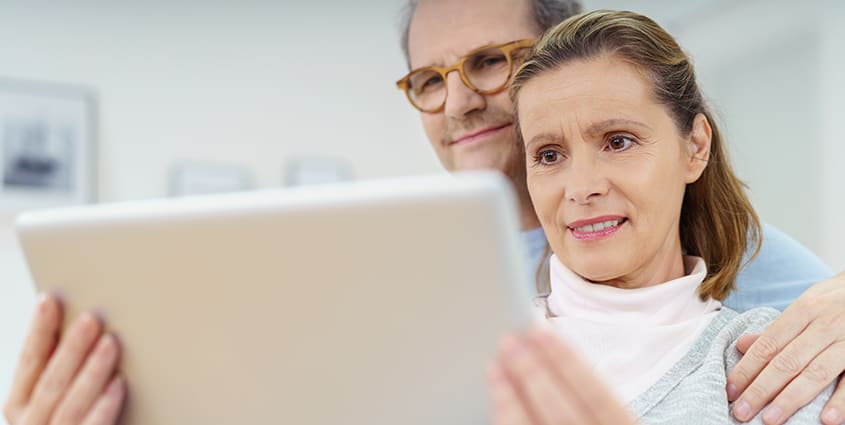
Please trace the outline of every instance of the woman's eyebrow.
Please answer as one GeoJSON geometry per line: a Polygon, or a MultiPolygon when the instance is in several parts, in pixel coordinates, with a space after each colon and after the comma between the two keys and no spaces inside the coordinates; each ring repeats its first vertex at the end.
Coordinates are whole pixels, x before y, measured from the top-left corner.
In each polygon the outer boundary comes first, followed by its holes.
{"type": "Polygon", "coordinates": [[[534,145],[542,143],[554,143],[559,144],[563,142],[563,138],[561,135],[550,133],[542,133],[532,137],[526,144],[526,149],[530,149],[534,145]]]}
{"type": "Polygon", "coordinates": [[[615,118],[598,122],[591,125],[586,129],[586,134],[592,137],[603,134],[610,130],[617,129],[622,126],[632,126],[651,131],[653,129],[646,124],[639,121],[621,118],[615,118]]]}
{"type": "MultiPolygon", "coordinates": [[[[654,131],[651,127],[644,123],[639,121],[623,118],[614,118],[594,123],[587,128],[585,132],[588,136],[593,137],[600,136],[611,130],[617,130],[621,127],[636,127],[647,130],[654,131]]],[[[526,144],[527,149],[538,143],[555,143],[560,144],[564,142],[564,136],[559,134],[551,133],[541,133],[532,137],[526,144]]]]}

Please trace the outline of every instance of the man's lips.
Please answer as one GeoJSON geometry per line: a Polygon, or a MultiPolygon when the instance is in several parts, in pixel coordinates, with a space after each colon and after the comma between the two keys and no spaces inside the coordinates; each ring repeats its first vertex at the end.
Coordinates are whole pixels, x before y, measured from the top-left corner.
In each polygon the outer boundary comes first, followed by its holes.
{"type": "Polygon", "coordinates": [[[449,143],[449,145],[463,144],[478,140],[505,128],[512,126],[512,123],[507,123],[502,125],[492,126],[464,135],[456,139],[449,143]]]}

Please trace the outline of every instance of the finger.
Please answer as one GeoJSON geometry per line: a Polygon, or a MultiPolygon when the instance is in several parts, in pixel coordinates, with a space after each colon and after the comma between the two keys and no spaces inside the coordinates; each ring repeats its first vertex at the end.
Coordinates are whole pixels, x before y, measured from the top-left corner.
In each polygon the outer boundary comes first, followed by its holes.
{"type": "Polygon", "coordinates": [[[836,370],[826,382],[818,382],[814,379],[821,371],[820,367],[839,367],[845,360],[831,359],[827,354],[824,358],[832,362],[821,365],[813,360],[828,350],[829,339],[821,335],[820,326],[811,326],[801,334],[772,359],[740,396],[734,406],[734,415],[738,420],[746,421],[752,418],[766,405],[777,397],[780,403],[767,408],[768,423],[775,423],[777,417],[787,412],[791,415],[798,408],[821,392],[845,366],[836,370]],[[798,380],[787,395],[780,393],[794,379],[798,380]],[[794,408],[793,407],[802,400],[806,400],[794,408]],[[799,380],[799,374],[806,375],[799,380]],[[813,370],[807,367],[812,364],[813,370]]]}
{"type": "Polygon", "coordinates": [[[739,337],[736,343],[736,347],[739,352],[743,354],[747,353],[748,350],[755,341],[759,338],[760,334],[747,334],[739,337]]]}
{"type": "Polygon", "coordinates": [[[830,347],[813,359],[805,369],[780,392],[773,402],[763,411],[763,418],[767,424],[780,424],[814,399],[829,385],[836,379],[840,371],[845,368],[845,342],[830,347]]]}
{"type": "Polygon", "coordinates": [[[764,413],[764,419],[768,417],[767,423],[780,423],[779,416],[787,418],[818,396],[826,387],[836,379],[841,370],[845,369],[845,342],[840,342],[827,348],[810,362],[778,395],[764,413]]]}
{"type": "Polygon", "coordinates": [[[488,369],[487,375],[492,407],[492,416],[494,425],[531,425],[531,421],[521,402],[512,383],[508,380],[502,367],[496,360],[488,369]]]}
{"type": "Polygon", "coordinates": [[[841,377],[834,393],[827,403],[821,417],[822,423],[825,425],[840,425],[845,423],[845,378],[841,377]]]}
{"type": "Polygon", "coordinates": [[[122,407],[126,397],[126,385],[124,379],[116,375],[111,381],[106,389],[99,397],[82,425],[112,425],[116,423],[120,414],[122,407]]]}
{"type": "Polygon", "coordinates": [[[738,398],[774,357],[806,328],[809,322],[807,315],[799,313],[798,307],[802,304],[794,303],[787,308],[754,342],[728,375],[726,389],[728,393],[728,400],[732,402],[738,398]]]}
{"type": "Polygon", "coordinates": [[[42,373],[55,346],[62,319],[62,311],[59,302],[53,297],[46,295],[41,295],[36,307],[29,331],[24,343],[19,360],[4,408],[4,414],[10,423],[15,423],[30,398],[35,385],[42,373]]]}
{"type": "Polygon", "coordinates": [[[55,408],[77,373],[102,330],[102,325],[94,316],[88,313],[83,313],[71,326],[62,337],[54,354],[49,361],[43,374],[36,385],[32,397],[24,415],[27,419],[27,423],[40,424],[46,423],[47,419],[51,417],[55,408]]]}
{"type": "Polygon", "coordinates": [[[538,424],[553,425],[568,423],[586,423],[582,415],[575,411],[571,391],[564,388],[559,388],[559,384],[555,381],[552,371],[553,366],[546,363],[542,353],[537,352],[528,342],[519,337],[512,337],[502,340],[502,362],[506,375],[514,384],[517,394],[522,401],[528,413],[529,418],[538,424]]]}
{"type": "Polygon", "coordinates": [[[579,356],[555,334],[549,329],[539,327],[532,330],[531,335],[532,340],[541,348],[553,366],[554,374],[565,384],[565,388],[571,389],[572,398],[575,402],[574,410],[581,415],[581,423],[604,424],[634,424],[633,420],[628,412],[600,379],[591,372],[587,364],[583,362],[579,356]]]}
{"type": "Polygon", "coordinates": [[[53,425],[73,425],[80,424],[111,379],[119,356],[119,346],[113,335],[105,334],[99,340],[95,348],[74,380],[66,395],[61,401],[53,418],[53,425]]]}

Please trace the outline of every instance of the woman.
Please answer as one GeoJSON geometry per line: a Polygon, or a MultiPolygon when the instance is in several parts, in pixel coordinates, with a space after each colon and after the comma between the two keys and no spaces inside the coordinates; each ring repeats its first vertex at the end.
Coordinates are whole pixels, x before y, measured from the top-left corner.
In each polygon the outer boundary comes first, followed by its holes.
{"type": "MultiPolygon", "coordinates": [[[[527,181],[532,200],[554,255],[550,259],[551,292],[544,304],[550,329],[506,338],[489,373],[495,418],[499,424],[630,423],[634,417],[645,423],[733,424],[732,412],[742,418],[748,406],[730,406],[725,396],[726,374],[740,358],[734,345],[742,334],[762,330],[777,314],[772,309],[755,309],[741,315],[720,305],[731,290],[747,244],[759,244],[760,224],[726,158],[724,144],[698,89],[691,63],[672,37],[649,18],[629,12],[596,11],[572,17],[546,33],[517,73],[511,90],[527,166],[527,181]],[[562,336],[566,346],[550,333],[562,336]]],[[[753,419],[768,424],[785,422],[816,423],[833,385],[789,419],[774,407],[753,419]]]]}

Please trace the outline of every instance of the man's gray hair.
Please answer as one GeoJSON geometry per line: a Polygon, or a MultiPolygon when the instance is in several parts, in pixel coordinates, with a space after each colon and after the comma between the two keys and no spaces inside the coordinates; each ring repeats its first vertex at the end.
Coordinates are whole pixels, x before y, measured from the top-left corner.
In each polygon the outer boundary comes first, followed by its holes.
{"type": "MultiPolygon", "coordinates": [[[[581,5],[578,0],[531,0],[534,17],[536,23],[541,33],[549,29],[555,25],[572,16],[581,12],[581,5]]],[[[410,23],[420,0],[409,0],[403,9],[400,16],[401,46],[407,63],[410,65],[409,52],[409,41],[410,23]]]]}

